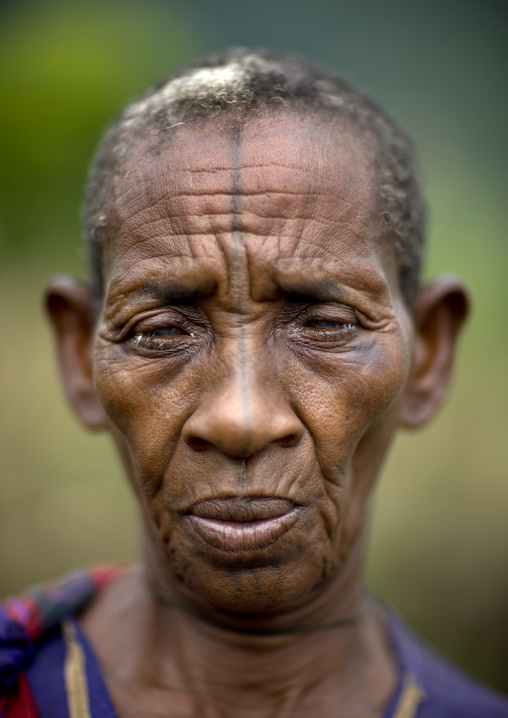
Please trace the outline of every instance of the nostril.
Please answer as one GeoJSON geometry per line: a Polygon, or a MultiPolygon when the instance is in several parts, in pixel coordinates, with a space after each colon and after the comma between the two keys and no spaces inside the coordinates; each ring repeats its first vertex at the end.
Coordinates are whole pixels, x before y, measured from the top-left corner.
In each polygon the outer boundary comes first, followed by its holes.
{"type": "Polygon", "coordinates": [[[196,451],[205,451],[213,447],[212,443],[206,440],[200,438],[196,436],[187,436],[186,441],[187,445],[192,449],[196,451]]]}
{"type": "Polygon", "coordinates": [[[286,436],[278,440],[277,444],[278,443],[281,448],[290,448],[295,446],[299,441],[302,435],[294,433],[286,436]]]}

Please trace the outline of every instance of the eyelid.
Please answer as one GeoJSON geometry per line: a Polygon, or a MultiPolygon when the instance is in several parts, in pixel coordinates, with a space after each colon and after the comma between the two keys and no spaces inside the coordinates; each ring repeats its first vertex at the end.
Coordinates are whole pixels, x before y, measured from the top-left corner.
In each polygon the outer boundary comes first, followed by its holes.
{"type": "Polygon", "coordinates": [[[358,318],[356,310],[350,306],[342,304],[312,304],[304,308],[298,315],[296,319],[300,321],[312,320],[319,321],[334,321],[346,324],[351,323],[358,323],[358,318]]]}
{"type": "Polygon", "coordinates": [[[192,331],[189,326],[189,322],[184,316],[170,317],[163,313],[162,315],[156,314],[156,320],[150,322],[151,317],[144,317],[138,320],[134,325],[131,334],[135,335],[140,334],[150,334],[157,330],[170,327],[174,327],[183,329],[189,333],[192,331]]]}
{"type": "Polygon", "coordinates": [[[315,319],[321,319],[342,322],[346,324],[352,323],[369,330],[379,330],[384,328],[391,323],[391,317],[383,317],[379,319],[375,319],[356,307],[345,304],[314,304],[305,308],[299,315],[300,319],[304,314],[315,319]],[[339,316],[342,310],[344,316],[339,316]]]}
{"type": "Polygon", "coordinates": [[[184,328],[188,328],[190,334],[190,324],[195,325],[199,323],[196,318],[190,319],[183,313],[176,308],[172,307],[161,307],[145,311],[134,315],[124,324],[119,329],[110,328],[100,331],[99,335],[103,338],[116,342],[120,342],[124,341],[135,334],[147,333],[157,328],[167,326],[180,325],[184,328]],[[150,327],[139,331],[137,326],[146,322],[155,317],[158,317],[157,326],[150,327]]]}

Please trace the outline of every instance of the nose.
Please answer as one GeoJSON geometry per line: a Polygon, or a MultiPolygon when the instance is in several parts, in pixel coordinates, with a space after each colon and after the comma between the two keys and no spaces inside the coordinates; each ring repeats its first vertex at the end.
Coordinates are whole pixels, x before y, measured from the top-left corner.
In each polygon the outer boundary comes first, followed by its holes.
{"type": "Polygon", "coordinates": [[[291,447],[298,444],[304,434],[304,426],[290,405],[275,377],[257,367],[234,366],[228,368],[227,375],[206,393],[198,407],[189,418],[183,428],[183,437],[188,446],[198,451],[206,450],[213,447],[229,457],[245,459],[272,444],[284,447],[291,447]]]}

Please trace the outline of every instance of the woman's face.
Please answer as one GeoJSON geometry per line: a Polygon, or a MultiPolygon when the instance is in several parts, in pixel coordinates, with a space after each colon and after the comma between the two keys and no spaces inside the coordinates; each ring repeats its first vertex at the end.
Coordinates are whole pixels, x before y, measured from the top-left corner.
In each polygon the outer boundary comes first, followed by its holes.
{"type": "Polygon", "coordinates": [[[176,590],[198,601],[237,611],[272,611],[304,601],[319,585],[336,579],[362,526],[369,493],[399,418],[399,400],[411,366],[412,322],[400,295],[394,258],[384,235],[376,199],[371,151],[352,131],[327,128],[323,122],[286,115],[250,120],[238,133],[224,118],[176,128],[170,143],[156,151],[147,141],[128,159],[124,173],[117,178],[108,222],[115,238],[105,250],[105,301],[95,338],[94,371],[96,390],[126,462],[143,511],[150,566],[176,590]]]}

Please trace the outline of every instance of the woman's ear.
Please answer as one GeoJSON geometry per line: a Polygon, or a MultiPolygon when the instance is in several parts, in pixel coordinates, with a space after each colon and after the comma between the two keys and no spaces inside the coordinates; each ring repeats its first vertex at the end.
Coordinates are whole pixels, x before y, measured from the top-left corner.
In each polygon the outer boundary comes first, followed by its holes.
{"type": "Polygon", "coordinates": [[[73,409],[85,426],[92,428],[105,428],[107,421],[103,408],[95,392],[93,377],[92,349],[93,341],[93,315],[90,289],[69,277],[56,277],[48,285],[45,295],[45,304],[55,335],[60,373],[66,395],[73,409]]]}
{"type": "Polygon", "coordinates": [[[411,370],[404,393],[400,416],[401,425],[407,427],[418,427],[432,418],[444,399],[451,380],[456,343],[461,328],[469,312],[469,301],[467,291],[460,281],[452,277],[442,277],[431,284],[420,289],[416,299],[414,312],[415,334],[413,358],[411,370]]]}

